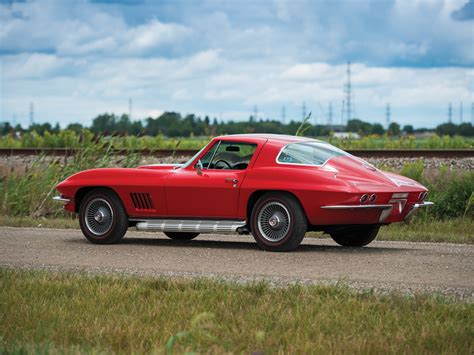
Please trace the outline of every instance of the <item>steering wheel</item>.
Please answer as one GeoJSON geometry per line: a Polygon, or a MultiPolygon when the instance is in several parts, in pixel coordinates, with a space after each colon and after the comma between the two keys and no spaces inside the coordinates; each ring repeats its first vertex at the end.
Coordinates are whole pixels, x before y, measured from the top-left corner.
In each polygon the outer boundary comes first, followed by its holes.
{"type": "Polygon", "coordinates": [[[232,167],[229,163],[224,160],[218,160],[214,165],[215,168],[217,168],[217,165],[220,163],[224,163],[227,167],[228,169],[232,169],[232,167]]]}

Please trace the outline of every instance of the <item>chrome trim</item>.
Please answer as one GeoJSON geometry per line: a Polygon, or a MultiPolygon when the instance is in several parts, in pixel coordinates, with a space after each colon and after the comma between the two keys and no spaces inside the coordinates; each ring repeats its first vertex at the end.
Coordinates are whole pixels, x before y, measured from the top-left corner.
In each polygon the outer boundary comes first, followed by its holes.
{"type": "Polygon", "coordinates": [[[238,228],[244,227],[247,224],[246,221],[230,220],[191,220],[169,219],[151,219],[147,220],[137,220],[136,228],[139,230],[151,230],[167,232],[187,232],[210,233],[236,233],[238,228]]]}
{"type": "Polygon", "coordinates": [[[53,199],[54,201],[61,202],[69,203],[72,200],[70,199],[64,198],[61,196],[54,196],[53,199]]]}
{"type": "Polygon", "coordinates": [[[434,203],[433,202],[425,201],[427,202],[416,203],[413,205],[411,209],[407,214],[404,219],[405,221],[409,219],[417,212],[419,208],[426,207],[434,205],[434,203]]]}
{"type": "Polygon", "coordinates": [[[393,205],[389,204],[382,204],[380,205],[335,205],[321,206],[322,209],[333,209],[337,210],[342,209],[388,209],[393,207],[393,205]]]}

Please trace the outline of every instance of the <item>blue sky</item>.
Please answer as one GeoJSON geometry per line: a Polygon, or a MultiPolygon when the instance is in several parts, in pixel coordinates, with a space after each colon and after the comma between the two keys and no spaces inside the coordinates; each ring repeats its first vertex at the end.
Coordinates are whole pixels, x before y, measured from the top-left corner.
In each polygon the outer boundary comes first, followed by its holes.
{"type": "Polygon", "coordinates": [[[66,1],[62,0],[14,1],[0,0],[0,120],[28,124],[29,102],[34,102],[36,121],[88,123],[101,112],[128,113],[128,99],[133,98],[133,118],[154,117],[167,110],[238,120],[247,119],[257,104],[259,117],[280,119],[283,105],[286,109],[286,119],[301,119],[302,101],[318,123],[326,123],[329,103],[333,105],[335,123],[340,121],[347,60],[352,61],[354,116],[373,122],[385,123],[385,104],[391,103],[392,119],[402,124],[432,127],[447,120],[448,102],[453,103],[453,121],[460,122],[459,108],[462,101],[464,121],[470,121],[474,87],[474,0],[435,1],[431,0],[318,1],[304,0],[161,1],[125,0],[66,1]]]}

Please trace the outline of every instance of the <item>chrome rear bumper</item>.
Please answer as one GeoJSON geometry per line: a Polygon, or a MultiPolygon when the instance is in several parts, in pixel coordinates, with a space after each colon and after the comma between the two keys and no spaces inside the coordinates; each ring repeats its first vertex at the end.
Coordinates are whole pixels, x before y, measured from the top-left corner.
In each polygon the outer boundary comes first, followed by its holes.
{"type": "Polygon", "coordinates": [[[434,205],[434,203],[432,202],[427,201],[425,202],[415,203],[407,214],[404,219],[405,221],[412,217],[418,210],[419,208],[426,207],[434,205]]]}
{"type": "Polygon", "coordinates": [[[383,204],[377,205],[373,204],[375,205],[335,205],[321,206],[322,209],[337,210],[382,210],[379,217],[379,223],[383,223],[388,217],[391,213],[393,208],[393,204],[383,204]]]}

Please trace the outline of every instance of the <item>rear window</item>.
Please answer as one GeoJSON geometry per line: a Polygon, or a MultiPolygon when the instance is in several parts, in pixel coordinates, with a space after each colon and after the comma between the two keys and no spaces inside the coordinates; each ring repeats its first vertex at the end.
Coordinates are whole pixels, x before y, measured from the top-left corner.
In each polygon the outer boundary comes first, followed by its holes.
{"type": "Polygon", "coordinates": [[[293,143],[288,145],[283,148],[277,158],[278,163],[280,163],[310,165],[316,165],[314,166],[322,165],[329,159],[340,156],[349,156],[349,154],[338,148],[326,143],[320,142],[302,142],[298,143],[293,143]]]}

